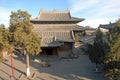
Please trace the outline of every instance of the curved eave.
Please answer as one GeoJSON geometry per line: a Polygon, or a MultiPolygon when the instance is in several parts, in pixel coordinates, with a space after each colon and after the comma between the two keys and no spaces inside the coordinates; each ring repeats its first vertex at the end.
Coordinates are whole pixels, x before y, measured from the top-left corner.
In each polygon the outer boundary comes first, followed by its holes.
{"type": "Polygon", "coordinates": [[[86,19],[82,18],[71,17],[71,19],[69,20],[77,21],[81,22],[85,20],[86,19]]]}
{"type": "Polygon", "coordinates": [[[76,19],[72,20],[73,19],[69,20],[39,20],[35,19],[37,20],[29,20],[33,23],[37,23],[46,22],[67,22],[78,23],[84,20],[85,19],[78,19],[74,20],[76,19]]]}
{"type": "Polygon", "coordinates": [[[112,29],[116,24],[117,23],[113,23],[109,24],[105,24],[105,25],[100,24],[99,27],[100,28],[108,29],[112,29]]]}
{"type": "Polygon", "coordinates": [[[73,29],[73,31],[85,31],[87,29],[73,29]]]}

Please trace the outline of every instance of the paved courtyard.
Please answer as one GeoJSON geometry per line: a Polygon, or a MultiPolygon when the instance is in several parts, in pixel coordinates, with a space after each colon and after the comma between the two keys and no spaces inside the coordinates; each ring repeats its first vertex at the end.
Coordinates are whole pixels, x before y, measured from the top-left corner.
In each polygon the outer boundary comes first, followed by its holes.
{"type": "MultiPolygon", "coordinates": [[[[25,61],[15,56],[13,60],[14,62],[14,74],[15,76],[13,80],[106,80],[103,75],[102,73],[96,73],[94,72],[95,66],[95,65],[91,63],[87,55],[80,55],[79,58],[75,59],[61,59],[57,57],[46,58],[48,59],[46,60],[51,66],[46,68],[41,66],[41,64],[37,62],[35,62],[32,60],[30,60],[30,68],[31,74],[28,78],[23,74],[26,72],[26,68],[25,61]]],[[[5,63],[0,63],[0,80],[11,80],[10,75],[11,77],[11,66],[9,57],[8,56],[8,61],[4,62],[5,63]]]]}

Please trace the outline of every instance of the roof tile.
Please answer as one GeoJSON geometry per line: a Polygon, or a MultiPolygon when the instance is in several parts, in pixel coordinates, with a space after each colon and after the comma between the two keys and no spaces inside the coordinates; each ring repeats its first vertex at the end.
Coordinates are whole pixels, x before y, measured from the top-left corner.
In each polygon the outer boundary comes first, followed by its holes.
{"type": "Polygon", "coordinates": [[[37,31],[36,33],[38,34],[41,39],[42,37],[42,43],[41,41],[42,46],[59,46],[64,44],[62,43],[61,45],[61,42],[74,42],[74,36],[72,35],[72,31],[45,31],[47,32],[43,31],[37,31]]]}

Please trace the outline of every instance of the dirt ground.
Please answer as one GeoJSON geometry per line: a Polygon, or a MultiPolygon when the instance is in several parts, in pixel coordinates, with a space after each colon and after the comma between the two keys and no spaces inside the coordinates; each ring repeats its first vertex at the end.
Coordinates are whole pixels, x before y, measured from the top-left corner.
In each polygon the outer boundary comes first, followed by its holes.
{"type": "Polygon", "coordinates": [[[49,57],[51,56],[37,58],[40,59],[39,61],[34,61],[34,60],[30,58],[30,67],[31,75],[28,77],[27,77],[24,75],[26,71],[26,67],[24,59],[19,58],[21,57],[16,56],[15,55],[13,59],[14,65],[14,79],[11,78],[12,71],[11,70],[11,66],[10,57],[8,57],[8,61],[6,61],[2,63],[0,63],[0,80],[106,80],[105,77],[104,77],[102,72],[98,73],[95,73],[95,65],[92,63],[90,61],[87,55],[80,55],[78,56],[80,57],[71,59],[65,58],[60,58],[55,56],[49,57]],[[50,67],[42,67],[41,62],[40,60],[47,62],[49,65],[50,63],[50,67]]]}

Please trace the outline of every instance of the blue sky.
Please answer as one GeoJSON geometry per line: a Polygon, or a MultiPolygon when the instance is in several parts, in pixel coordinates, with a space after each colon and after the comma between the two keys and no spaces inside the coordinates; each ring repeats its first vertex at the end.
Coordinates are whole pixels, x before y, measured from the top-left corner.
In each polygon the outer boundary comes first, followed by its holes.
{"type": "Polygon", "coordinates": [[[26,10],[29,14],[31,14],[33,18],[38,16],[38,14],[40,10],[40,9],[49,10],[49,11],[54,9],[55,8],[57,10],[63,11],[67,9],[68,8],[69,8],[71,12],[71,16],[82,18],[86,18],[84,19],[86,20],[80,23],[79,24],[83,26],[85,26],[98,27],[100,23],[101,24],[108,24],[110,21],[113,22],[117,21],[120,17],[120,1],[118,0],[1,0],[0,3],[0,24],[4,23],[7,27],[9,24],[9,18],[11,17],[9,17],[11,13],[11,11],[16,11],[20,9],[22,10],[26,10]]]}

